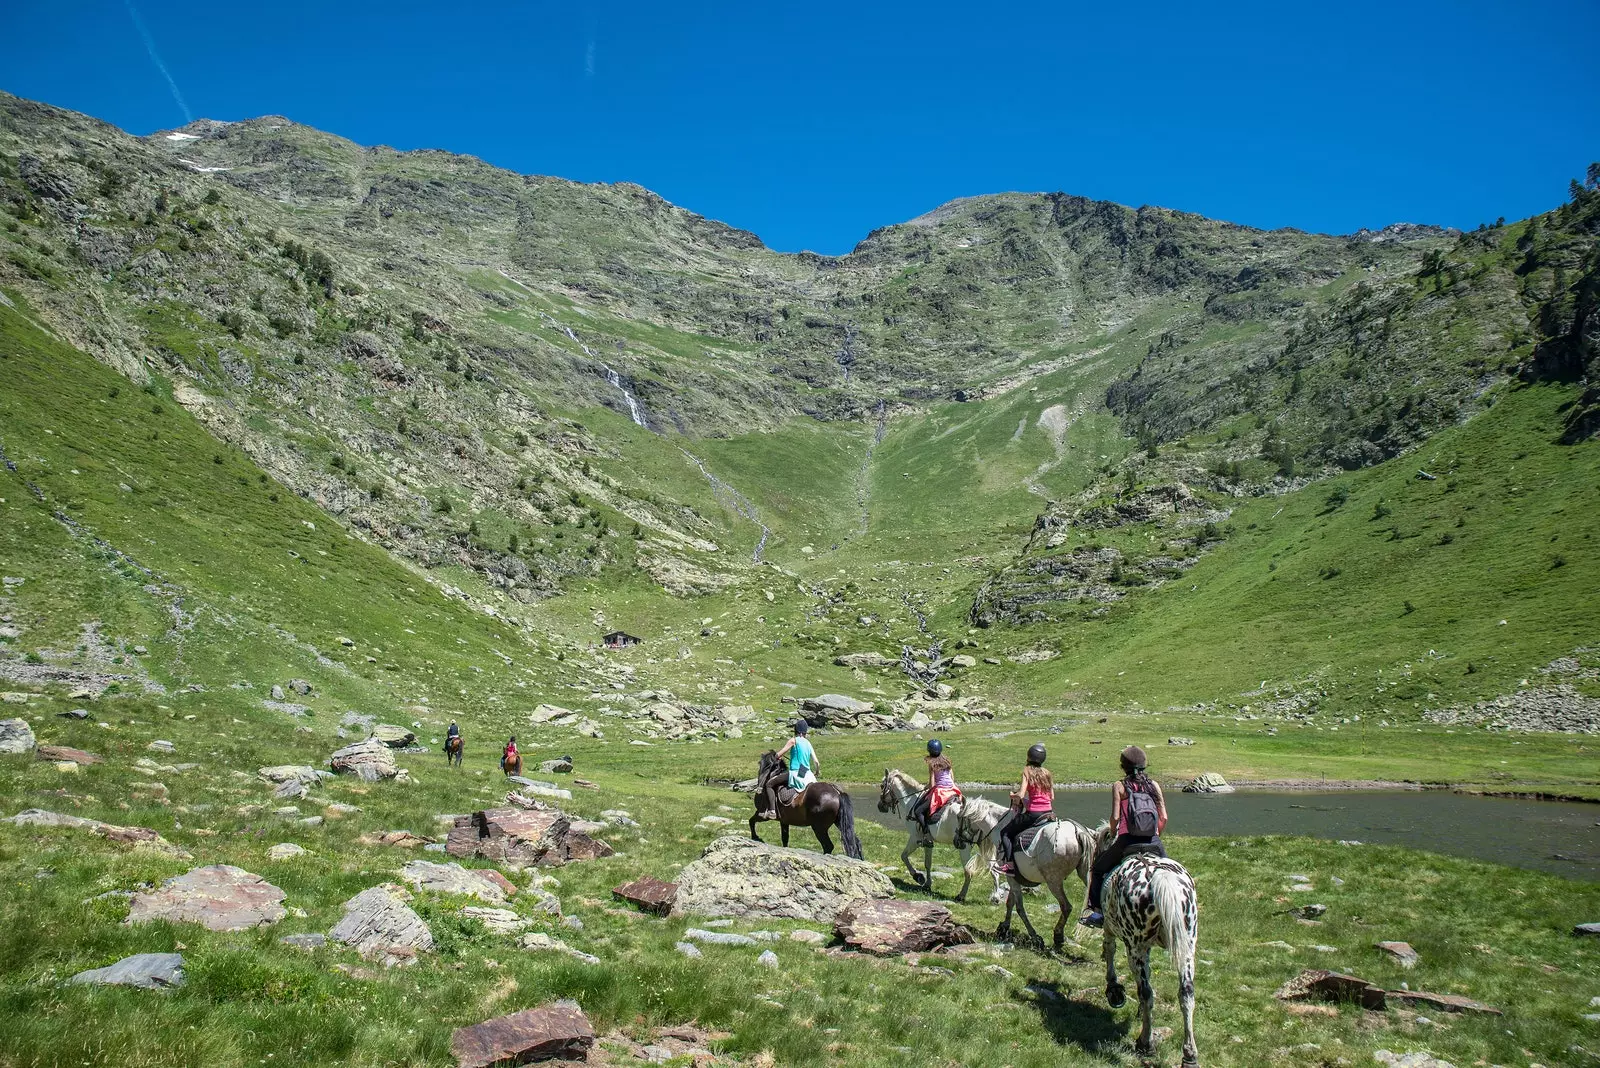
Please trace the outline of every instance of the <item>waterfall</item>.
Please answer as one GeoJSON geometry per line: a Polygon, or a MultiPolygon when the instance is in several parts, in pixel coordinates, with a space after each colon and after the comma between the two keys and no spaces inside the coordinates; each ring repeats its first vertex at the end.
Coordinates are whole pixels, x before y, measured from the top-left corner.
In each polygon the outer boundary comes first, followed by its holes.
{"type": "Polygon", "coordinates": [[[770,535],[770,529],[761,519],[758,511],[752,502],[737,490],[727,484],[710,472],[700,459],[680,446],[680,452],[696,466],[712,487],[715,498],[721,503],[725,503],[739,515],[758,525],[762,533],[752,555],[753,562],[759,563],[770,535]]]}

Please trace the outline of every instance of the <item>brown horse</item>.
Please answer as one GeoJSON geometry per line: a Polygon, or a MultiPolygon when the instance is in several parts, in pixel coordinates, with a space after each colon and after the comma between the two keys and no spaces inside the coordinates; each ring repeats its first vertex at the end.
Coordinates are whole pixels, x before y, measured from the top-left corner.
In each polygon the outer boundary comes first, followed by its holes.
{"type": "MultiPolygon", "coordinates": [[[[790,826],[808,826],[816,836],[825,854],[832,854],[834,846],[827,830],[837,825],[846,855],[854,859],[862,859],[862,847],[854,829],[851,796],[832,783],[814,782],[787,804],[779,803],[778,814],[783,845],[788,847],[790,826]]],[[[754,800],[756,812],[749,820],[751,838],[760,841],[755,825],[762,820],[761,814],[763,799],[759,784],[764,783],[769,775],[782,772],[782,767],[775,752],[770,750],[762,756],[758,776],[758,790],[754,800]]]]}
{"type": "Polygon", "coordinates": [[[458,734],[447,737],[444,748],[444,752],[447,759],[447,765],[452,764],[459,768],[462,764],[464,753],[463,737],[458,734]]]}
{"type": "Polygon", "coordinates": [[[503,772],[506,776],[521,775],[523,765],[521,752],[519,750],[515,756],[509,759],[503,754],[501,764],[503,772]]]}

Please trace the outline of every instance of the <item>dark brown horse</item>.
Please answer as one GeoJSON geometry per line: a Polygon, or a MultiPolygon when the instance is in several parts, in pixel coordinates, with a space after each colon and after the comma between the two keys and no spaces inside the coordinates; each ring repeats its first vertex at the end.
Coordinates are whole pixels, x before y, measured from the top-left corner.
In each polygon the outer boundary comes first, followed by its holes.
{"type": "MultiPolygon", "coordinates": [[[[825,854],[832,854],[834,846],[827,830],[837,825],[846,855],[854,859],[862,859],[862,847],[854,829],[851,796],[832,783],[814,782],[788,804],[779,803],[778,814],[783,845],[788,847],[790,826],[807,826],[814,832],[825,854]]],[[[776,752],[768,750],[761,759],[755,803],[756,812],[749,820],[750,833],[753,839],[760,841],[755,825],[762,820],[763,797],[759,786],[767,781],[768,775],[784,773],[776,752]]]]}
{"type": "Polygon", "coordinates": [[[460,734],[448,736],[443,749],[447,759],[447,765],[452,764],[459,768],[462,764],[464,753],[463,739],[460,734]]]}

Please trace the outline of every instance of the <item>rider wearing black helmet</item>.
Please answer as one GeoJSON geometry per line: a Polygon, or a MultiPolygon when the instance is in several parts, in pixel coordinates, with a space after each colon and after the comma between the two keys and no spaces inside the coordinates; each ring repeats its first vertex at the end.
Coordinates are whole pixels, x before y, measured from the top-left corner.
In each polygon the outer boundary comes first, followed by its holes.
{"type": "Polygon", "coordinates": [[[1013,814],[1001,831],[999,847],[1000,855],[997,867],[1000,873],[1006,875],[1016,875],[1014,859],[1019,836],[1026,830],[1053,820],[1053,779],[1044,765],[1047,752],[1042,744],[1036,743],[1027,750],[1027,762],[1019,788],[1011,794],[1013,814]]]}
{"type": "Polygon", "coordinates": [[[943,742],[935,738],[928,741],[925,761],[929,771],[929,784],[912,807],[912,816],[918,823],[924,835],[928,836],[930,832],[929,824],[942,809],[961,794],[953,778],[953,767],[949,758],[943,755],[943,742]]]}
{"type": "Polygon", "coordinates": [[[1103,923],[1100,899],[1104,879],[1131,853],[1153,853],[1163,857],[1167,855],[1158,836],[1168,820],[1161,787],[1146,774],[1146,754],[1140,746],[1132,745],[1121,751],[1120,760],[1124,778],[1113,785],[1113,808],[1111,822],[1118,834],[1112,844],[1095,856],[1092,866],[1088,895],[1089,911],[1078,921],[1088,927],[1100,927],[1103,923]]]}

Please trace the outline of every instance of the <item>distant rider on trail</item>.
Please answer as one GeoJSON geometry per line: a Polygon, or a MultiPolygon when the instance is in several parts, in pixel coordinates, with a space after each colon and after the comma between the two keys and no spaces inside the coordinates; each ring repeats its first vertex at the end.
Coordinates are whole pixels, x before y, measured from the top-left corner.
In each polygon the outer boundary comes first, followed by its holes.
{"type": "MultiPolygon", "coordinates": [[[[807,720],[801,719],[794,723],[794,735],[777,754],[781,766],[787,764],[787,787],[801,792],[816,779],[820,766],[814,749],[807,737],[810,728],[807,720]]],[[[763,783],[765,808],[759,817],[766,820],[777,819],[779,776],[774,773],[763,783]]]]}
{"type": "Polygon", "coordinates": [[[943,753],[943,742],[936,738],[928,740],[925,760],[929,773],[929,784],[913,804],[912,815],[926,838],[930,833],[930,824],[935,822],[941,809],[963,795],[954,781],[952,762],[943,753]]]}
{"type": "Polygon", "coordinates": [[[1153,853],[1162,857],[1168,856],[1159,837],[1168,819],[1161,787],[1146,774],[1146,753],[1137,745],[1123,749],[1120,758],[1124,779],[1113,786],[1113,808],[1111,821],[1117,832],[1114,842],[1094,858],[1088,893],[1089,910],[1078,922],[1089,927],[1101,927],[1104,920],[1100,899],[1105,878],[1131,853],[1153,853]]]}
{"type": "Polygon", "coordinates": [[[1018,811],[1002,829],[999,843],[1000,861],[996,868],[1000,874],[1009,876],[1017,874],[1014,858],[1020,835],[1025,831],[1053,820],[1053,779],[1045,766],[1046,750],[1043,744],[1036,743],[1027,750],[1027,761],[1019,788],[1011,794],[1012,808],[1018,811]]]}
{"type": "Polygon", "coordinates": [[[509,769],[516,766],[520,771],[520,755],[516,745],[515,737],[511,736],[503,750],[501,764],[503,772],[508,775],[513,773],[509,769]]]}

